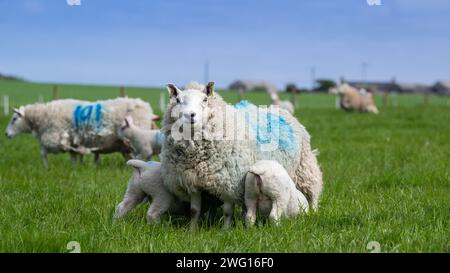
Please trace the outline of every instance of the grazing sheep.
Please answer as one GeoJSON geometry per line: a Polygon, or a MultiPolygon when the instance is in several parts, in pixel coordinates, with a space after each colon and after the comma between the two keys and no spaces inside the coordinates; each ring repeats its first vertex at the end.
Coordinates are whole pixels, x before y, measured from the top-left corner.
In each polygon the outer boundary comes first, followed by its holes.
{"type": "Polygon", "coordinates": [[[332,89],[331,88],[330,92],[339,94],[340,98],[340,107],[345,110],[349,111],[368,112],[376,114],[380,113],[374,101],[373,94],[364,90],[359,90],[347,84],[342,84],[332,89]]]}
{"type": "Polygon", "coordinates": [[[251,225],[255,224],[257,210],[274,222],[277,223],[282,216],[291,217],[295,216],[303,212],[307,212],[309,207],[306,197],[296,188],[294,183],[289,175],[283,167],[277,161],[261,160],[251,166],[246,176],[245,186],[246,224],[251,225]]]}
{"type": "Polygon", "coordinates": [[[224,202],[224,224],[227,228],[231,223],[234,204],[243,204],[245,177],[249,169],[256,161],[265,159],[278,161],[286,170],[297,186],[306,197],[311,207],[316,209],[322,189],[322,175],[315,156],[310,145],[310,136],[304,127],[290,114],[285,110],[272,107],[264,110],[244,101],[233,107],[225,102],[214,91],[214,83],[210,82],[207,86],[197,85],[187,86],[183,92],[172,84],[168,85],[170,100],[161,131],[165,134],[161,154],[162,174],[166,188],[181,199],[191,203],[191,228],[196,226],[201,208],[201,192],[205,191],[217,197],[224,202]]]}
{"type": "Polygon", "coordinates": [[[150,129],[153,115],[152,109],[149,104],[139,99],[119,98],[104,101],[90,102],[70,99],[56,100],[46,103],[39,103],[27,105],[14,110],[14,113],[6,129],[6,135],[11,138],[20,133],[32,133],[39,141],[41,148],[41,156],[45,167],[48,167],[47,153],[90,151],[95,153],[98,160],[98,153],[107,153],[119,151],[125,154],[129,154],[129,148],[117,137],[117,130],[126,116],[132,115],[137,126],[150,129]]]}
{"type": "Polygon", "coordinates": [[[134,208],[139,204],[145,201],[147,197],[152,201],[147,213],[147,219],[148,223],[153,223],[158,222],[161,216],[166,212],[178,212],[183,210],[182,202],[177,199],[176,197],[166,190],[163,184],[160,171],[161,163],[152,161],[150,162],[146,162],[139,160],[129,160],[127,164],[135,168],[133,175],[130,179],[122,202],[120,202],[114,215],[114,219],[120,219],[124,217],[134,208]]]}
{"type": "Polygon", "coordinates": [[[162,135],[160,130],[153,130],[143,129],[133,124],[133,120],[131,116],[127,116],[124,120],[121,127],[118,131],[118,135],[120,139],[126,143],[128,143],[131,148],[133,156],[138,159],[145,160],[150,160],[153,154],[159,154],[161,150],[162,140],[162,135]]]}
{"type": "Polygon", "coordinates": [[[272,101],[272,105],[276,105],[283,109],[287,110],[290,114],[294,115],[295,109],[295,108],[292,102],[287,100],[285,100],[281,101],[278,95],[279,94],[273,93],[270,94],[272,101]]]}

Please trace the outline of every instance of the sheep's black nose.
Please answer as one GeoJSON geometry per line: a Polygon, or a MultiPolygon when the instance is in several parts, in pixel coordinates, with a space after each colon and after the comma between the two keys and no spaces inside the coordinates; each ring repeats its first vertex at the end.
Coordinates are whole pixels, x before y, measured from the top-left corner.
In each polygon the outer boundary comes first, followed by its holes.
{"type": "Polygon", "coordinates": [[[196,113],[194,112],[193,111],[190,115],[191,118],[195,117],[196,113]]]}

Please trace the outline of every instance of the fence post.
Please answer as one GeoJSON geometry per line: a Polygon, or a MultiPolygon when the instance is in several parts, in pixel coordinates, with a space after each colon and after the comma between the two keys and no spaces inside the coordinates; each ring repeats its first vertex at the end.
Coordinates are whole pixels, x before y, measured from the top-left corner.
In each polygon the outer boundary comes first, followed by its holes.
{"type": "Polygon", "coordinates": [[[430,93],[426,92],[424,94],[424,106],[427,106],[429,101],[429,94],[430,93]]]}
{"type": "Polygon", "coordinates": [[[7,116],[9,115],[9,96],[5,95],[3,97],[3,105],[4,115],[7,116]]]}
{"type": "Polygon", "coordinates": [[[340,108],[340,96],[338,93],[335,97],[335,108],[338,109],[340,108]]]}
{"type": "Polygon", "coordinates": [[[43,95],[39,95],[38,100],[39,103],[43,103],[44,101],[43,95]]]}
{"type": "Polygon", "coordinates": [[[244,98],[244,90],[241,88],[239,88],[238,91],[238,97],[239,101],[243,100],[244,98]]]}
{"type": "Polygon", "coordinates": [[[59,89],[58,85],[54,85],[53,87],[52,94],[52,99],[55,100],[59,99],[59,89]]]}
{"type": "Polygon", "coordinates": [[[164,113],[166,109],[166,104],[164,92],[161,92],[160,95],[159,106],[162,113],[164,113]]]}
{"type": "Polygon", "coordinates": [[[119,96],[122,97],[126,97],[126,93],[125,88],[126,87],[122,86],[121,85],[120,90],[119,96]]]}
{"type": "Polygon", "coordinates": [[[387,107],[388,105],[388,92],[383,92],[382,99],[383,107],[387,107]]]}

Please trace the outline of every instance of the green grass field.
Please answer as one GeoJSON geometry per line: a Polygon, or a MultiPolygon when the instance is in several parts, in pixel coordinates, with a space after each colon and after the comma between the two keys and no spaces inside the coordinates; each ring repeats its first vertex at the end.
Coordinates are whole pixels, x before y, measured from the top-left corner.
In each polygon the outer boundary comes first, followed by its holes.
{"type": "MultiPolygon", "coordinates": [[[[369,252],[367,246],[370,241],[379,242],[382,252],[450,252],[450,97],[430,97],[428,106],[424,106],[422,96],[398,96],[390,98],[390,106],[380,109],[380,115],[349,113],[335,109],[335,96],[302,94],[298,98],[299,108],[295,114],[311,133],[313,146],[320,150],[319,160],[324,176],[324,188],[319,211],[296,219],[286,219],[278,226],[261,225],[247,229],[236,215],[235,227],[225,232],[219,223],[211,227],[203,227],[194,232],[189,231],[187,219],[165,219],[160,225],[152,226],[145,224],[146,204],[133,211],[124,221],[112,224],[111,218],[116,206],[121,200],[132,171],[119,155],[104,156],[100,166],[94,166],[92,157],[88,157],[82,165],[72,166],[68,154],[50,156],[50,170],[43,169],[39,154],[38,145],[31,135],[23,135],[9,141],[3,134],[0,138],[1,155],[0,160],[0,252],[68,252],[66,246],[69,241],[80,242],[82,252],[369,252]]],[[[12,106],[35,102],[41,94],[46,101],[52,97],[51,84],[0,82],[0,96],[9,95],[12,106]]],[[[60,96],[94,100],[115,97],[119,94],[119,87],[60,85],[60,96]]],[[[150,102],[159,114],[159,95],[167,92],[162,89],[126,88],[129,97],[139,97],[150,102]]],[[[257,104],[269,103],[268,95],[252,93],[245,98],[257,104]]],[[[237,93],[219,91],[231,104],[237,101],[237,93]]],[[[0,127],[4,130],[9,119],[0,110],[0,127]]],[[[378,106],[382,101],[377,98],[378,106]]]]}

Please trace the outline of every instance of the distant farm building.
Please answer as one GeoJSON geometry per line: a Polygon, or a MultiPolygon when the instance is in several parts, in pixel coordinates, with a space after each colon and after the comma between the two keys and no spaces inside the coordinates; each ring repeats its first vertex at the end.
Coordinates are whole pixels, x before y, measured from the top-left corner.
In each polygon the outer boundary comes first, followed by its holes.
{"type": "Polygon", "coordinates": [[[266,81],[258,81],[240,80],[236,80],[236,81],[230,84],[229,87],[230,90],[236,90],[240,92],[255,91],[262,91],[270,93],[276,93],[278,89],[277,88],[276,86],[266,81]]]}
{"type": "Polygon", "coordinates": [[[411,83],[400,83],[395,81],[395,80],[383,82],[367,81],[344,81],[340,80],[346,83],[357,88],[362,89],[362,88],[372,92],[379,93],[389,93],[412,94],[421,94],[428,93],[432,92],[432,87],[428,85],[411,83]]]}
{"type": "Polygon", "coordinates": [[[434,94],[441,95],[450,95],[450,81],[438,81],[433,85],[431,89],[434,94]]]}

